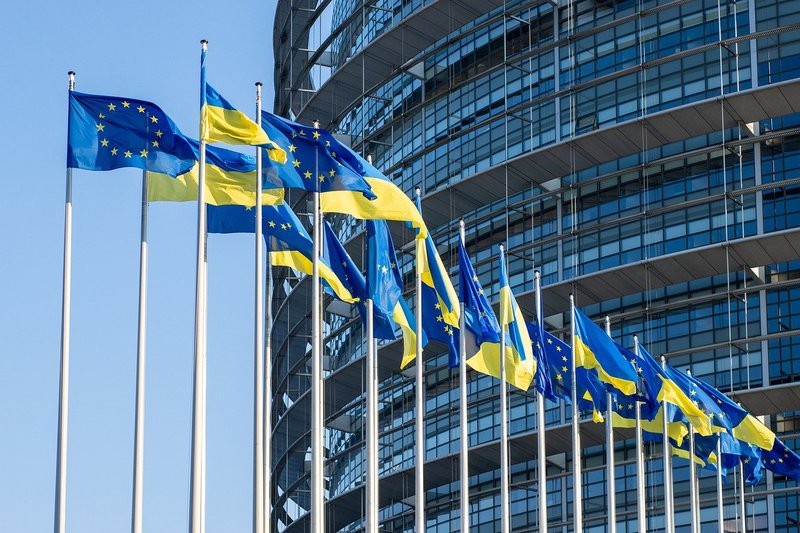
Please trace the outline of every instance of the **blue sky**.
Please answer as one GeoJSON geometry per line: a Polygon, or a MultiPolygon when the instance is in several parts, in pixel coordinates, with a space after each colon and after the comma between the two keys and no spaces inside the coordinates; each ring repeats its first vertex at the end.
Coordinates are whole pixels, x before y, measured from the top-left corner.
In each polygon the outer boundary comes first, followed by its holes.
{"type": "MultiPolygon", "coordinates": [[[[62,267],[67,96],[67,70],[76,70],[78,91],[134,97],[155,102],[187,133],[197,137],[199,89],[199,39],[209,39],[208,80],[233,103],[249,113],[254,109],[254,81],[264,82],[266,109],[272,105],[272,36],[274,1],[137,3],[45,0],[44,2],[5,2],[0,27],[0,101],[4,102],[0,138],[5,164],[2,181],[5,202],[0,212],[0,467],[0,522],[4,531],[19,533],[51,531],[53,517],[62,267]]],[[[67,515],[68,531],[84,533],[126,531],[130,526],[137,291],[141,172],[127,168],[107,173],[74,171],[73,286],[67,515]]],[[[150,277],[147,365],[144,526],[146,531],[185,532],[188,520],[196,205],[189,203],[153,205],[150,211],[150,277]]],[[[209,246],[208,493],[207,531],[242,532],[250,530],[251,494],[253,243],[247,236],[211,236],[209,246]]]]}

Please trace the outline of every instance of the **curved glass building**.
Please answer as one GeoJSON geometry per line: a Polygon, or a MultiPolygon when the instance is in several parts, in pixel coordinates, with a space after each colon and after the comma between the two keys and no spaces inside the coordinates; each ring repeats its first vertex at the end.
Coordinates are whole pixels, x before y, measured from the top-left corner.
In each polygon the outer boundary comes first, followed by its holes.
{"type": "MultiPolygon", "coordinates": [[[[278,0],[274,26],[275,112],[309,125],[314,119],[365,155],[407,192],[422,187],[424,217],[456,282],[458,219],[465,219],[467,247],[484,288],[497,300],[497,244],[507,244],[511,286],[527,318],[533,317],[533,272],[541,271],[548,330],[565,336],[569,326],[569,293],[594,320],[610,315],[613,338],[630,347],[635,333],[650,352],[728,392],[776,431],[791,448],[800,448],[800,48],[800,0],[278,0]]],[[[310,530],[310,282],[278,271],[275,285],[272,396],[272,520],[278,531],[299,532],[310,530]]],[[[329,304],[325,311],[326,531],[358,531],[364,526],[364,340],[359,318],[329,304]]],[[[537,507],[547,505],[549,531],[571,531],[573,498],[568,405],[547,403],[547,498],[540,498],[537,481],[535,393],[510,394],[511,525],[514,531],[538,531],[537,507]]],[[[414,374],[399,372],[401,346],[395,341],[380,346],[380,514],[383,531],[414,530],[414,374]]],[[[427,531],[459,530],[458,374],[447,367],[446,347],[431,345],[425,350],[425,419],[427,531]]],[[[492,532],[500,530],[498,380],[469,372],[470,518],[473,531],[492,532]]],[[[769,473],[758,486],[746,490],[746,531],[796,531],[800,520],[800,492],[796,483],[769,473]]],[[[607,530],[604,428],[587,420],[582,424],[584,523],[588,531],[607,530]]],[[[632,434],[619,431],[615,446],[618,531],[637,531],[635,461],[632,434]]],[[[664,530],[664,487],[660,445],[647,445],[647,531],[664,530]]],[[[674,461],[677,530],[687,530],[689,522],[689,463],[674,461]]],[[[716,530],[715,476],[700,472],[701,518],[705,529],[716,530]]],[[[362,223],[338,216],[334,226],[360,261],[362,223]]],[[[726,529],[741,528],[737,479],[725,485],[726,529]]],[[[410,230],[395,224],[396,246],[412,252],[410,230]]],[[[410,301],[413,285],[413,252],[402,255],[410,301]]],[[[304,198],[291,198],[304,211],[304,198]]]]}

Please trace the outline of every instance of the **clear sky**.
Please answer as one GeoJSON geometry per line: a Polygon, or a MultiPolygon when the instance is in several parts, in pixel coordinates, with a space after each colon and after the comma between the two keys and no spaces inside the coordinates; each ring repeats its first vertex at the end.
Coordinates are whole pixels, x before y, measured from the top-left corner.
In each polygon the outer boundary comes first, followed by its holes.
{"type": "MultiPolygon", "coordinates": [[[[199,40],[209,39],[208,79],[227,99],[249,113],[254,110],[254,81],[264,82],[266,109],[272,106],[272,36],[274,0],[153,2],[35,1],[4,2],[0,19],[0,143],[4,162],[0,216],[0,418],[0,531],[19,533],[51,531],[53,520],[60,326],[68,69],[77,71],[77,89],[83,92],[133,97],[157,103],[188,134],[197,137],[199,94],[199,40]]],[[[67,517],[67,531],[84,533],[125,531],[130,529],[141,171],[126,169],[109,172],[74,171],[73,282],[67,517]]],[[[150,211],[150,273],[145,448],[144,527],[147,532],[186,532],[188,521],[196,205],[189,203],[152,205],[150,211]]],[[[241,236],[210,236],[209,283],[208,455],[207,526],[209,532],[246,532],[251,528],[253,237],[241,236]]]]}

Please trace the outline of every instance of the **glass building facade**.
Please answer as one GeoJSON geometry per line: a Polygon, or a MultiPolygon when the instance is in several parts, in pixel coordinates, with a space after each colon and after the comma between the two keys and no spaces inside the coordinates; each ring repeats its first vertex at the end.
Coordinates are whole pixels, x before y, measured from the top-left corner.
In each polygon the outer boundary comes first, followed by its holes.
{"type": "MultiPolygon", "coordinates": [[[[649,350],[734,396],[797,450],[800,440],[800,0],[552,0],[279,0],[275,20],[275,112],[309,124],[316,119],[372,161],[408,193],[421,186],[424,216],[456,283],[458,219],[465,219],[467,247],[486,293],[498,299],[497,245],[507,245],[511,287],[528,318],[532,318],[534,271],[541,273],[548,330],[565,336],[569,327],[568,293],[594,320],[609,315],[615,340],[632,347],[634,333],[649,350]]],[[[290,272],[275,272],[272,397],[272,520],[280,532],[310,531],[310,282],[290,272]]],[[[364,338],[359,318],[327,308],[324,314],[326,453],[326,531],[357,531],[364,527],[364,338]]],[[[549,433],[547,497],[540,499],[535,453],[538,422],[534,392],[510,394],[511,470],[511,524],[513,531],[539,531],[537,508],[547,505],[549,532],[572,530],[572,455],[555,443],[568,439],[569,405],[546,403],[545,420],[549,433]]],[[[380,346],[380,517],[385,531],[414,530],[414,373],[400,372],[398,342],[385,342],[380,346]]],[[[446,532],[459,529],[458,374],[447,367],[446,347],[431,346],[424,351],[427,530],[446,532]]],[[[500,530],[499,385],[495,379],[469,372],[470,526],[481,533],[500,530]]],[[[746,531],[797,531],[800,523],[800,491],[796,482],[769,473],[759,485],[746,489],[746,531]]],[[[607,530],[605,445],[602,425],[582,424],[584,527],[593,533],[607,530]]],[[[628,433],[614,443],[618,531],[637,531],[635,449],[628,433]]],[[[662,447],[646,445],[648,531],[664,531],[662,447]]],[[[674,460],[677,530],[689,531],[689,463],[674,460]]],[[[700,472],[702,530],[716,531],[715,477],[711,472],[700,472]]],[[[363,223],[342,216],[330,219],[358,261],[363,223]]],[[[737,480],[732,476],[725,488],[726,529],[740,529],[737,480]]],[[[408,299],[413,299],[413,253],[401,253],[408,299]]],[[[396,245],[409,252],[410,230],[395,226],[396,245]]],[[[294,193],[290,199],[303,209],[305,199],[294,193]]]]}

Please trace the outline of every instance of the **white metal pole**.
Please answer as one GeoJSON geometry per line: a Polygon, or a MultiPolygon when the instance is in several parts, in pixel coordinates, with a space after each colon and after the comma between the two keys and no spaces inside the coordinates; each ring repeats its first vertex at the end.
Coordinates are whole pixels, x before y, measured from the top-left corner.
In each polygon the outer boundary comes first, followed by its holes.
{"type": "MultiPolygon", "coordinates": [[[[311,393],[312,407],[311,430],[311,453],[312,457],[311,474],[311,533],[323,533],[325,529],[324,490],[324,386],[322,371],[323,360],[322,347],[321,308],[319,262],[321,239],[321,222],[319,188],[319,183],[317,180],[317,191],[313,193],[313,256],[312,279],[312,362],[311,393]]],[[[317,152],[315,166],[315,176],[319,175],[317,152]]],[[[318,128],[319,124],[316,120],[313,127],[318,128]]]]}
{"type": "Polygon", "coordinates": [[[146,337],[147,278],[148,268],[148,174],[146,170],[142,172],[142,182],[139,281],[139,299],[138,318],[135,417],[134,456],[132,519],[132,533],[142,533],[142,528],[143,468],[144,454],[145,385],[146,337]]]}
{"type": "MultiPolygon", "coordinates": [[[[423,334],[422,319],[422,304],[421,259],[424,242],[421,238],[416,240],[417,249],[416,283],[416,348],[415,399],[416,410],[415,427],[415,529],[417,533],[424,533],[426,524],[425,515],[425,490],[424,482],[425,442],[426,438],[425,431],[425,397],[424,364],[422,358],[422,338],[423,334]]],[[[421,189],[417,186],[415,193],[418,199],[421,195],[421,189]]]]}
{"type": "MultiPolygon", "coordinates": [[[[65,213],[62,291],[62,313],[59,391],[58,431],[57,438],[56,476],[55,499],[54,533],[64,533],[66,520],[66,485],[67,463],[68,409],[69,367],[70,318],[71,302],[72,194],[72,169],[67,166],[66,173],[65,213]]],[[[68,71],[68,91],[73,91],[75,87],[75,71],[68,71]]]]}
{"type": "MultiPolygon", "coordinates": [[[[205,317],[206,277],[205,273],[207,236],[206,232],[205,177],[206,144],[201,135],[200,144],[198,182],[198,207],[196,281],[194,378],[192,424],[192,442],[190,504],[190,533],[201,533],[204,528],[204,519],[205,431],[205,362],[206,352],[205,317]]],[[[207,50],[207,41],[201,40],[201,46],[203,55],[207,50]]]]}
{"type": "MultiPolygon", "coordinates": [[[[538,427],[537,444],[538,482],[539,504],[538,513],[539,533],[547,533],[547,497],[546,474],[546,446],[545,437],[546,433],[545,416],[545,398],[543,394],[537,390],[537,411],[538,427]]],[[[543,331],[543,307],[541,288],[541,275],[539,271],[535,271],[534,281],[535,283],[535,298],[537,326],[543,331]]],[[[537,367],[537,372],[546,372],[547,369],[537,367]]],[[[540,337],[539,342],[544,343],[544,339],[540,337]]]]}
{"type": "MultiPolygon", "coordinates": [[[[641,404],[638,400],[634,402],[635,408],[635,430],[636,452],[637,488],[637,513],[638,527],[639,531],[647,531],[646,500],[646,475],[643,446],[643,439],[641,421],[641,404]]],[[[639,345],[638,336],[634,335],[634,353],[639,357],[639,345]]]]}
{"type": "MultiPolygon", "coordinates": [[[[466,346],[465,329],[465,306],[462,300],[459,327],[460,334],[459,343],[460,356],[459,361],[459,397],[460,447],[460,532],[465,533],[469,531],[470,518],[469,513],[469,431],[468,420],[466,346]]],[[[461,218],[459,225],[461,243],[466,249],[465,238],[465,224],[461,218]]]]}
{"type": "Polygon", "coordinates": [[[741,526],[739,532],[746,533],[747,529],[746,513],[745,492],[744,464],[740,457],[740,463],[738,467],[739,483],[739,510],[741,518],[741,526]]]}
{"type": "MultiPolygon", "coordinates": [[[[607,482],[608,528],[609,533],[616,533],[616,504],[615,481],[614,433],[613,428],[613,397],[611,393],[606,391],[607,411],[607,417],[605,425],[606,442],[607,482]]],[[[611,326],[610,317],[606,314],[605,321],[605,330],[607,335],[611,338],[611,326]]]]}
{"type": "MultiPolygon", "coordinates": [[[[256,147],[255,208],[255,305],[254,313],[255,318],[254,336],[254,386],[253,467],[253,533],[264,533],[264,459],[263,438],[264,434],[263,415],[264,399],[263,320],[263,277],[262,200],[261,188],[262,170],[262,147],[256,147]]],[[[261,122],[262,92],[262,82],[256,82],[256,123],[260,128],[261,122]]]]}
{"type": "MultiPolygon", "coordinates": [[[[508,533],[510,529],[509,482],[508,431],[508,407],[506,377],[506,364],[505,360],[506,342],[505,336],[506,330],[506,326],[501,318],[500,353],[500,398],[501,430],[500,441],[501,507],[501,529],[502,533],[508,533]]],[[[501,243],[500,248],[500,255],[501,261],[505,262],[504,251],[504,247],[501,243]]]]}
{"type": "Polygon", "coordinates": [[[263,494],[264,502],[263,506],[264,512],[264,532],[268,533],[272,532],[271,511],[271,445],[272,373],[272,330],[273,322],[272,309],[273,287],[270,256],[268,249],[265,273],[266,283],[266,292],[264,350],[264,405],[263,409],[264,417],[263,428],[264,434],[263,438],[264,460],[264,487],[263,494]]]}
{"type": "Polygon", "coordinates": [[[722,464],[721,441],[722,440],[718,439],[716,445],[717,464],[716,481],[717,497],[718,529],[720,532],[725,531],[724,526],[724,516],[723,493],[722,464]]]}
{"type": "MultiPolygon", "coordinates": [[[[691,529],[692,533],[700,533],[699,510],[699,497],[697,481],[697,470],[695,466],[695,437],[692,423],[688,424],[689,436],[689,457],[690,479],[690,498],[691,520],[691,529]]],[[[687,369],[687,374],[691,376],[691,371],[687,369]]]]}
{"type": "Polygon", "coordinates": [[[367,471],[366,488],[366,532],[371,533],[378,533],[378,503],[377,498],[378,490],[378,430],[377,417],[378,413],[377,402],[377,386],[376,355],[374,333],[374,303],[372,299],[366,299],[367,316],[366,323],[367,343],[366,366],[366,401],[367,423],[366,446],[367,471]]]}
{"type": "Polygon", "coordinates": [[[582,489],[581,450],[579,424],[579,413],[577,391],[576,366],[575,325],[575,311],[574,296],[570,293],[570,302],[571,322],[570,326],[572,354],[571,363],[571,391],[572,413],[572,442],[573,464],[573,477],[574,525],[573,529],[574,533],[582,533],[583,528],[582,519],[582,489]]]}
{"type": "MultiPolygon", "coordinates": [[[[662,401],[661,409],[662,413],[663,465],[664,492],[665,502],[665,529],[666,533],[674,533],[675,529],[674,514],[674,490],[672,478],[671,444],[669,440],[669,434],[668,405],[666,401],[662,401]]],[[[666,360],[664,356],[661,356],[661,362],[662,368],[666,368],[666,360]]]]}

